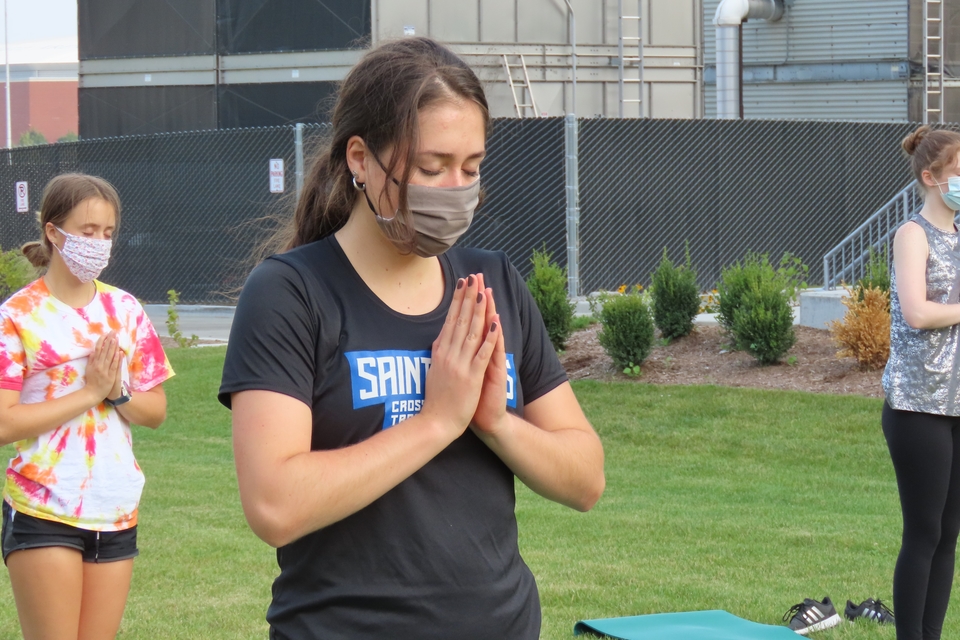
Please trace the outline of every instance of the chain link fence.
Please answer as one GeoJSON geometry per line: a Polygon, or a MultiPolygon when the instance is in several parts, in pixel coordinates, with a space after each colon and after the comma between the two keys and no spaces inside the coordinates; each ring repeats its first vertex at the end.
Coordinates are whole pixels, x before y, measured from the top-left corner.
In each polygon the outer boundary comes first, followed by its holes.
{"type": "MultiPolygon", "coordinates": [[[[722,269],[752,251],[769,253],[775,261],[786,251],[800,257],[811,269],[811,283],[820,282],[824,254],[912,179],[898,143],[915,125],[834,122],[580,119],[578,140],[579,210],[579,235],[568,232],[568,215],[577,209],[575,182],[567,169],[563,118],[495,120],[483,169],[485,200],[462,244],[504,251],[525,276],[529,270],[532,249],[544,247],[564,266],[572,255],[579,266],[579,293],[648,281],[666,246],[673,261],[682,260],[687,242],[702,288],[713,287],[722,269]]],[[[103,278],[149,302],[165,302],[167,289],[177,289],[183,303],[228,304],[250,270],[252,252],[270,225],[260,224],[267,215],[290,215],[298,170],[294,126],[114,138],[0,151],[0,248],[11,249],[39,235],[35,212],[44,185],[53,176],[70,170],[102,176],[117,186],[125,209],[112,260],[103,278]],[[285,194],[269,192],[269,160],[285,160],[285,194]],[[31,213],[16,213],[15,182],[29,182],[31,213]]],[[[307,160],[327,128],[306,125],[302,130],[307,160]]]]}
{"type": "Polygon", "coordinates": [[[719,280],[721,269],[743,258],[748,251],[767,253],[775,263],[786,251],[801,258],[810,268],[810,283],[823,282],[822,256],[912,179],[899,141],[917,125],[803,121],[639,120],[588,119],[580,121],[580,253],[581,293],[635,283],[648,284],[666,246],[673,262],[682,261],[687,241],[701,287],[708,290],[719,280]]]}
{"type": "Polygon", "coordinates": [[[244,224],[272,212],[282,195],[269,192],[269,160],[283,159],[287,170],[286,185],[288,192],[293,181],[289,168],[295,165],[292,127],[197,132],[96,140],[11,150],[5,163],[0,159],[0,187],[6,195],[0,244],[5,250],[38,237],[40,231],[33,212],[38,209],[43,186],[56,174],[72,170],[105,177],[118,189],[123,207],[120,230],[115,241],[111,262],[101,279],[129,291],[145,302],[166,302],[168,289],[176,289],[184,303],[223,303],[229,301],[230,292],[242,284],[258,235],[244,231],[244,224]],[[29,182],[30,214],[15,213],[14,182],[29,182]]]}

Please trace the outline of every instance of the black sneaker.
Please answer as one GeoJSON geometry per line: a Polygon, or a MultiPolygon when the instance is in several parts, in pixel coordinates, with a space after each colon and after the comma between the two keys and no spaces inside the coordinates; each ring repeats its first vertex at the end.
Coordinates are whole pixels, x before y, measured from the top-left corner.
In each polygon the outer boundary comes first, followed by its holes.
{"type": "Polygon", "coordinates": [[[894,624],[895,620],[893,611],[891,610],[879,600],[875,600],[870,598],[855,606],[853,602],[848,600],[845,609],[845,617],[852,621],[861,618],[872,620],[881,624],[894,624]]]}
{"type": "Polygon", "coordinates": [[[802,635],[831,628],[840,624],[842,620],[829,597],[825,597],[822,602],[811,599],[806,599],[801,603],[795,605],[784,614],[783,621],[788,623],[789,628],[797,633],[802,635]]]}

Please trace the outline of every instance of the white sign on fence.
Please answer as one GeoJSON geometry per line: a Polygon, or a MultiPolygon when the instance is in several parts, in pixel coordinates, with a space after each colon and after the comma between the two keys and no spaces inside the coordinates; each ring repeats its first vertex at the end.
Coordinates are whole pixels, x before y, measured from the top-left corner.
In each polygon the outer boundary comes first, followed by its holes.
{"type": "Polygon", "coordinates": [[[15,183],[16,201],[17,213],[27,213],[29,210],[29,206],[28,183],[25,181],[15,183]]]}
{"type": "Polygon", "coordinates": [[[284,192],[284,159],[270,159],[269,177],[270,191],[272,193],[280,193],[284,192]]]}

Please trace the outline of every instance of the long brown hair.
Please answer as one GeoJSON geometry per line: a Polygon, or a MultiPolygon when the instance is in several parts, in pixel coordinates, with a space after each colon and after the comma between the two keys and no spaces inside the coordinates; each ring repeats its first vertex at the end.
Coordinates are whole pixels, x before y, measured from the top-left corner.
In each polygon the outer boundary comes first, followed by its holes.
{"type": "MultiPolygon", "coordinates": [[[[387,175],[394,175],[400,167],[399,214],[408,222],[407,186],[418,151],[420,110],[445,100],[468,100],[477,104],[482,112],[486,134],[489,129],[489,109],[480,81],[468,65],[447,48],[430,39],[422,37],[409,37],[380,45],[366,54],[344,79],[332,111],[332,131],[326,144],[319,148],[306,175],[303,189],[296,206],[294,216],[261,247],[260,256],[291,249],[323,238],[339,230],[349,218],[357,196],[346,159],[347,143],[352,136],[360,136],[375,157],[382,157],[384,150],[393,147],[394,151],[386,169],[387,175]]],[[[412,246],[413,238],[412,225],[406,224],[411,236],[405,240],[412,246]]]]}
{"type": "Polygon", "coordinates": [[[105,179],[81,173],[68,173],[56,176],[48,182],[43,192],[38,218],[41,229],[39,241],[28,242],[21,247],[22,252],[34,267],[44,268],[49,265],[52,250],[45,231],[47,222],[61,228],[72,210],[87,199],[94,198],[102,199],[112,206],[115,212],[115,228],[119,228],[121,209],[119,197],[114,187],[105,179]]]}

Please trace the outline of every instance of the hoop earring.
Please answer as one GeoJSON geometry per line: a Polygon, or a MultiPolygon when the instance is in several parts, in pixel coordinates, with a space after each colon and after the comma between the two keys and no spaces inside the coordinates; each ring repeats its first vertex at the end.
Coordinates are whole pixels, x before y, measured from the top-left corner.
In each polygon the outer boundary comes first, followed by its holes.
{"type": "Polygon", "coordinates": [[[357,173],[353,173],[352,183],[354,188],[358,191],[364,192],[366,187],[365,183],[358,183],[357,179],[358,175],[357,173]]]}

